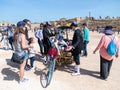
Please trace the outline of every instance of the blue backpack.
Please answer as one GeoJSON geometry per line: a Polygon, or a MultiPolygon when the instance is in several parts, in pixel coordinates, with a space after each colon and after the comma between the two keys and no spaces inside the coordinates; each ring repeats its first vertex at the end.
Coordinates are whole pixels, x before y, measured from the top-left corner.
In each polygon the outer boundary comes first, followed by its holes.
{"type": "Polygon", "coordinates": [[[114,41],[115,35],[114,37],[110,42],[108,45],[107,50],[108,54],[112,56],[116,54],[117,52],[117,47],[114,41]]]}

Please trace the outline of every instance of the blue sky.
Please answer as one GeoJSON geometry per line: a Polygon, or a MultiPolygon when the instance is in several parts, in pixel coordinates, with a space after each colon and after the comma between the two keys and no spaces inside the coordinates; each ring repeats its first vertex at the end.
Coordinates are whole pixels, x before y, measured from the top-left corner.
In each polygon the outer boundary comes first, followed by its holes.
{"type": "Polygon", "coordinates": [[[98,18],[100,16],[104,17],[107,16],[115,17],[120,16],[120,0],[0,0],[0,21],[4,22],[7,21],[14,23],[16,23],[18,21],[22,20],[26,18],[31,20],[33,22],[40,22],[54,20],[59,20],[61,18],[68,18],[66,19],[77,17],[84,17],[89,15],[89,12],[91,12],[91,16],[98,18]]]}

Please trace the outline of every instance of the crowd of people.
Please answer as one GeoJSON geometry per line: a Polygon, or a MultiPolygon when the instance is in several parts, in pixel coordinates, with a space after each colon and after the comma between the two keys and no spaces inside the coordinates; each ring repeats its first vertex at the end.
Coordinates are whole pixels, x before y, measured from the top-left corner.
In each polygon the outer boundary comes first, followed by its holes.
{"type": "MultiPolygon", "coordinates": [[[[71,52],[75,63],[74,68],[71,68],[69,69],[73,71],[72,76],[80,75],[80,58],[82,57],[86,57],[87,59],[88,53],[87,46],[90,40],[90,37],[89,30],[86,23],[84,23],[82,24],[82,28],[81,30],[76,22],[72,22],[68,28],[74,31],[71,45],[67,44],[64,40],[63,34],[61,32],[63,31],[59,29],[59,27],[53,26],[51,22],[47,22],[45,23],[40,23],[39,27],[35,28],[34,29],[34,34],[37,39],[38,44],[40,48],[40,53],[42,56],[42,58],[45,58],[44,64],[45,63],[46,65],[49,60],[49,56],[48,54],[50,47],[51,49],[51,41],[53,38],[57,40],[58,41],[58,45],[62,45],[66,47],[65,51],[69,51],[71,52]]],[[[24,60],[22,64],[20,64],[20,75],[19,73],[20,78],[19,83],[23,83],[28,81],[30,79],[24,78],[24,70],[35,69],[34,63],[35,59],[36,50],[35,49],[35,38],[33,37],[29,37],[29,31],[31,28],[31,24],[30,20],[26,19],[23,20],[18,22],[16,26],[14,25],[8,26],[10,25],[6,26],[3,25],[0,29],[1,29],[2,37],[1,41],[4,41],[4,49],[7,50],[9,49],[8,44],[9,43],[11,47],[11,50],[14,50],[14,54],[15,53],[22,57],[23,61],[24,60]],[[28,59],[30,59],[30,66],[28,63],[28,59]]],[[[112,26],[107,26],[104,31],[105,34],[101,39],[98,45],[94,51],[93,50],[94,55],[99,48],[100,50],[100,77],[105,80],[109,76],[111,65],[112,67],[112,62],[115,56],[118,57],[119,55],[119,41],[112,31],[112,26]],[[117,52],[116,54],[112,56],[107,53],[107,47],[113,37],[114,36],[115,36],[114,40],[116,45],[117,45],[117,52]]]]}

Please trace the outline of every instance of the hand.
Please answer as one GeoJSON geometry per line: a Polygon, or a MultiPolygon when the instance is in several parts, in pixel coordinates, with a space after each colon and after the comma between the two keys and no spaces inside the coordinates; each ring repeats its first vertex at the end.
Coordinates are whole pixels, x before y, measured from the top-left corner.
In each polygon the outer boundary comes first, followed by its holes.
{"type": "Polygon", "coordinates": [[[68,51],[72,50],[72,46],[68,46],[66,49],[66,51],[68,51]]]}

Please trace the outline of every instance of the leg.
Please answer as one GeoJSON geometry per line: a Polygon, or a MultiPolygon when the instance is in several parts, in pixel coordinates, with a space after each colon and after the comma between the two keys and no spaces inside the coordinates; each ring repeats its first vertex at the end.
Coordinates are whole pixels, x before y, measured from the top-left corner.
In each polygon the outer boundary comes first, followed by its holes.
{"type": "Polygon", "coordinates": [[[109,60],[108,67],[108,76],[109,76],[112,64],[113,60],[111,60],[110,62],[109,60]]]}
{"type": "Polygon", "coordinates": [[[43,51],[44,47],[43,44],[43,40],[39,40],[38,38],[38,42],[40,49],[41,54],[43,55],[43,51]]]}
{"type": "Polygon", "coordinates": [[[26,60],[24,60],[22,64],[20,66],[20,80],[22,80],[24,75],[24,69],[26,64],[26,60]]]}
{"type": "Polygon", "coordinates": [[[84,56],[87,56],[88,55],[87,48],[87,43],[88,45],[89,41],[84,41],[84,56]]]}
{"type": "Polygon", "coordinates": [[[41,40],[39,44],[40,44],[40,49],[42,56],[44,54],[43,51],[44,53],[43,41],[41,40]]]}
{"type": "Polygon", "coordinates": [[[105,79],[108,77],[108,61],[105,59],[101,57],[101,65],[102,69],[101,70],[102,78],[105,79]]]}
{"type": "Polygon", "coordinates": [[[34,65],[33,66],[35,58],[34,56],[30,58],[30,64],[32,68],[34,65]]]}
{"type": "Polygon", "coordinates": [[[78,55],[74,55],[75,65],[76,63],[74,70],[75,68],[75,73],[72,74],[73,76],[80,75],[80,67],[79,69],[80,61],[80,54],[76,54],[78,55]]]}

